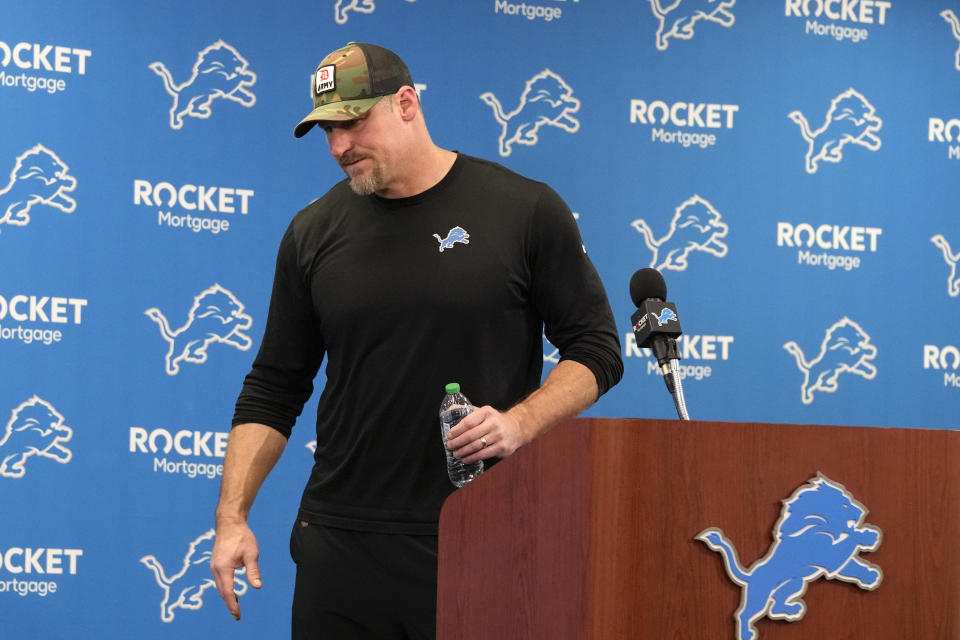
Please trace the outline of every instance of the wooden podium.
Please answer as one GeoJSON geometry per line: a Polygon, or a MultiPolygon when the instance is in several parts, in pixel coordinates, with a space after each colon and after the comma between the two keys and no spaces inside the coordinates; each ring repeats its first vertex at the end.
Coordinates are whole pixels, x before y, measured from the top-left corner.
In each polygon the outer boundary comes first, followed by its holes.
{"type": "Polygon", "coordinates": [[[880,548],[860,556],[883,569],[883,582],[872,592],[846,582],[821,578],[807,584],[805,617],[793,622],[763,618],[755,622],[759,640],[863,639],[960,640],[960,431],[617,419],[578,419],[563,423],[449,497],[440,517],[438,616],[438,640],[607,640],[724,640],[736,638],[734,615],[740,605],[741,588],[728,578],[721,556],[694,537],[706,527],[719,527],[736,547],[742,566],[748,567],[768,553],[784,501],[819,472],[842,485],[869,510],[864,522],[883,530],[880,548]]]}

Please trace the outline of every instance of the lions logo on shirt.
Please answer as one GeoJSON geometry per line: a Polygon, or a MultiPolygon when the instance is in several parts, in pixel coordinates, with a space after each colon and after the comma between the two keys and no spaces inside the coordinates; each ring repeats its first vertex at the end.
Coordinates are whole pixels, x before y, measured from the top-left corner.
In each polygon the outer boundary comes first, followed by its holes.
{"type": "Polygon", "coordinates": [[[456,243],[469,244],[469,235],[466,230],[459,226],[453,228],[448,232],[446,237],[442,237],[437,234],[433,234],[433,237],[436,238],[439,243],[439,250],[441,253],[446,249],[451,249],[456,243]]]}

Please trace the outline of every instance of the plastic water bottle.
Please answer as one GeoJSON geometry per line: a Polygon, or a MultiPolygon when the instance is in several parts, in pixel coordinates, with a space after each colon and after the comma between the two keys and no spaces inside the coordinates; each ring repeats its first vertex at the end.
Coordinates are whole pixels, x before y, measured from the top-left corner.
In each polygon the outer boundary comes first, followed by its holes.
{"type": "Polygon", "coordinates": [[[473,406],[470,402],[460,391],[460,383],[450,383],[445,386],[446,395],[440,407],[439,415],[441,424],[442,436],[446,457],[448,474],[451,481],[458,488],[463,486],[477,477],[483,472],[484,468],[482,460],[467,464],[456,458],[450,450],[446,449],[447,435],[450,429],[459,423],[461,419],[473,411],[473,406]]]}

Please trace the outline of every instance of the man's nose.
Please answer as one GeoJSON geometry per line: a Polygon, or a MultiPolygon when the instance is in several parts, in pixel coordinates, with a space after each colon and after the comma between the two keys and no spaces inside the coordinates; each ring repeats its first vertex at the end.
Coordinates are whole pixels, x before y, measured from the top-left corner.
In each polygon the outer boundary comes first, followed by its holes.
{"type": "Polygon", "coordinates": [[[331,127],[326,134],[328,144],[330,151],[334,158],[339,159],[352,145],[348,132],[342,128],[338,127],[331,127]]]}

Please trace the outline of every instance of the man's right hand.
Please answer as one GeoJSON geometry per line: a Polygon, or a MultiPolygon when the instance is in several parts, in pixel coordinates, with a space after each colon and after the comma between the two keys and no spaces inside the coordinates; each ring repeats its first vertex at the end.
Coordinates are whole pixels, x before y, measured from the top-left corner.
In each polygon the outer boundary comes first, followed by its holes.
{"type": "Polygon", "coordinates": [[[236,569],[245,568],[249,584],[258,590],[262,585],[258,564],[259,551],[256,539],[245,520],[260,486],[279,458],[286,444],[286,437],[271,427],[255,423],[245,423],[234,426],[231,430],[225,455],[219,501],[215,512],[216,530],[211,566],[218,592],[235,620],[240,620],[240,611],[237,595],[234,590],[236,569]]]}
{"type": "Polygon", "coordinates": [[[263,587],[258,565],[259,551],[255,536],[245,522],[218,521],[211,560],[211,568],[218,592],[235,620],[240,620],[240,608],[234,586],[236,569],[245,568],[249,584],[258,589],[263,587]]]}

